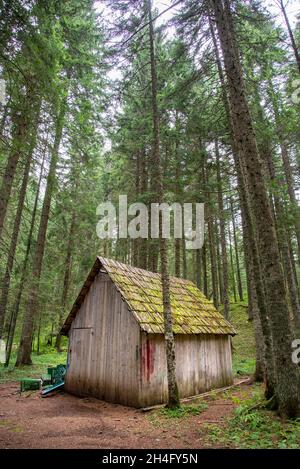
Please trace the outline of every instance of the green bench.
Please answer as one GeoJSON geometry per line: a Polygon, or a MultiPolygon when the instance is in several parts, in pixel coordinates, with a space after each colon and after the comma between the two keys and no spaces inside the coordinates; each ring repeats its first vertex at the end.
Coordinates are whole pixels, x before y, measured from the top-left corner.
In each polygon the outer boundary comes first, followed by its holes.
{"type": "Polygon", "coordinates": [[[23,392],[33,390],[37,390],[41,389],[42,385],[42,381],[41,379],[23,378],[20,383],[21,388],[21,392],[23,392]]]}

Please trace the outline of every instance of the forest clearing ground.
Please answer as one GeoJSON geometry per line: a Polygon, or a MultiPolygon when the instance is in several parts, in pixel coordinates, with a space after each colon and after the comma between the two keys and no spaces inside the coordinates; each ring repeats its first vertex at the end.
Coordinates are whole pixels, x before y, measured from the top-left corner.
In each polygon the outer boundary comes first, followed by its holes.
{"type": "MultiPolygon", "coordinates": [[[[260,385],[246,383],[223,392],[212,392],[209,396],[183,406],[180,411],[168,411],[164,408],[145,413],[138,410],[108,403],[92,398],[82,398],[59,392],[43,399],[39,392],[19,393],[19,379],[26,376],[39,376],[46,371],[47,365],[55,365],[65,360],[65,355],[44,354],[34,357],[35,364],[31,367],[5,370],[0,367],[0,448],[215,448],[293,448],[300,447],[300,421],[282,423],[273,413],[260,408],[262,402],[262,389],[260,385]]],[[[254,366],[254,344],[251,324],[247,320],[245,305],[236,304],[231,307],[231,320],[239,333],[233,340],[234,371],[238,382],[244,376],[253,372],[254,366]]]]}
{"type": "MultiPolygon", "coordinates": [[[[212,401],[207,400],[207,406],[202,404],[196,404],[188,406],[186,415],[178,416],[169,416],[162,410],[145,413],[138,410],[108,403],[92,398],[80,398],[64,393],[58,393],[48,398],[41,398],[39,392],[25,393],[20,396],[18,383],[13,382],[0,385],[0,448],[192,448],[210,447],[214,445],[205,440],[209,429],[206,425],[220,423],[231,414],[236,405],[227,395],[214,396],[212,401]],[[197,405],[201,412],[197,415],[197,405]]],[[[233,393],[236,397],[249,394],[251,386],[244,386],[233,393]]]]}

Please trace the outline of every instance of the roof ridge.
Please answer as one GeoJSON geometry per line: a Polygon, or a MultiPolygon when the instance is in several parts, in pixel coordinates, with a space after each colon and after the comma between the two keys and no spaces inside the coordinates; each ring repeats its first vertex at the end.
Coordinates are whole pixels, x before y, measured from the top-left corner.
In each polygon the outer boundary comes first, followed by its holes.
{"type": "MultiPolygon", "coordinates": [[[[151,274],[156,276],[161,279],[161,273],[157,272],[155,272],[128,264],[126,264],[122,262],[113,260],[114,259],[106,258],[101,256],[97,256],[97,257],[104,266],[112,264],[113,265],[121,265],[126,268],[130,267],[130,270],[142,271],[146,274],[152,273],[151,274]]],[[[170,275],[169,278],[173,280],[177,280],[181,283],[188,283],[192,284],[196,286],[196,285],[193,281],[189,279],[185,279],[181,277],[178,277],[170,275]]]]}

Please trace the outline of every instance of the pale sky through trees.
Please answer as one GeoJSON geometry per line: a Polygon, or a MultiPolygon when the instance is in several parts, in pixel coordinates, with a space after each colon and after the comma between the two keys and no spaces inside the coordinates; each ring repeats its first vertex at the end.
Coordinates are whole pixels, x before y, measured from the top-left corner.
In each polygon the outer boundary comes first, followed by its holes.
{"type": "MultiPolygon", "coordinates": [[[[296,23],[296,18],[297,14],[300,14],[300,7],[298,1],[292,0],[288,0],[286,9],[290,20],[293,25],[296,23]]],[[[282,24],[284,23],[283,19],[276,1],[265,0],[264,3],[267,8],[274,16],[277,20],[277,22],[282,24]]],[[[158,0],[154,0],[153,4],[160,12],[169,7],[174,2],[170,0],[163,0],[165,1],[158,0]]],[[[179,4],[178,7],[175,7],[167,12],[158,19],[158,24],[162,24],[173,16],[174,12],[181,6],[179,4]]]]}
{"type": "MultiPolygon", "coordinates": [[[[264,0],[263,4],[264,4],[267,10],[274,16],[274,20],[279,24],[286,30],[286,26],[282,14],[276,1],[264,0]]],[[[286,9],[291,25],[295,26],[297,19],[297,15],[300,15],[300,7],[298,1],[294,0],[290,0],[286,2],[286,9]]],[[[177,6],[167,11],[161,16],[157,19],[156,24],[159,26],[166,23],[169,20],[176,14],[176,11],[179,11],[180,5],[177,6]]],[[[155,8],[161,13],[173,4],[174,0],[153,0],[153,8],[155,8]]],[[[95,3],[97,11],[105,11],[105,16],[110,17],[110,13],[101,1],[96,1],[95,3]]],[[[121,72],[117,68],[111,71],[109,75],[112,79],[116,79],[121,77],[121,72]]],[[[175,30],[173,26],[168,27],[168,35],[172,37],[175,34],[175,30]]]]}
{"type": "MultiPolygon", "coordinates": [[[[276,0],[264,0],[263,3],[267,10],[274,16],[274,20],[286,31],[286,25],[278,4],[276,0]]],[[[295,26],[297,19],[297,15],[300,15],[300,8],[298,0],[287,0],[286,4],[286,9],[291,25],[295,26]]],[[[162,14],[156,21],[156,26],[161,26],[171,19],[180,9],[180,4],[162,14]]],[[[160,13],[169,8],[176,1],[172,0],[153,0],[153,8],[156,8],[160,13]]],[[[121,80],[123,75],[124,69],[114,66],[107,75],[113,80],[121,80]]],[[[111,21],[111,13],[101,0],[95,2],[96,8],[99,12],[104,11],[108,21],[111,21]]],[[[176,33],[175,28],[170,24],[166,33],[171,39],[176,33]]],[[[111,142],[105,138],[105,147],[107,151],[110,148],[111,142]]],[[[118,42],[119,38],[115,40],[118,42]]]]}

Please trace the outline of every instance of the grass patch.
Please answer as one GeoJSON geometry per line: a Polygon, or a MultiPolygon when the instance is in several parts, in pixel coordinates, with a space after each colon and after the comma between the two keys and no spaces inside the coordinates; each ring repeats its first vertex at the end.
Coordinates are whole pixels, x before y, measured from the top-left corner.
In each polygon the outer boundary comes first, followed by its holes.
{"type": "Polygon", "coordinates": [[[255,343],[252,323],[248,321],[247,308],[247,302],[242,302],[240,303],[232,303],[230,307],[230,320],[237,332],[237,335],[232,339],[233,349],[233,372],[235,376],[242,375],[250,375],[254,373],[255,369],[255,343]]]}
{"type": "Polygon", "coordinates": [[[15,433],[21,433],[25,430],[21,427],[19,426],[15,426],[17,427],[13,427],[9,429],[11,431],[15,433]]]}
{"type": "Polygon", "coordinates": [[[205,400],[193,405],[189,404],[181,405],[181,407],[176,409],[170,409],[166,407],[150,412],[147,417],[149,421],[154,427],[164,431],[168,431],[172,430],[173,432],[178,433],[178,437],[180,437],[182,433],[182,427],[184,419],[186,425],[190,425],[188,418],[199,415],[209,407],[205,400]]]}
{"type": "Polygon", "coordinates": [[[181,407],[173,409],[167,408],[167,407],[160,410],[161,415],[167,418],[172,418],[170,419],[177,418],[175,419],[181,418],[190,417],[188,416],[198,415],[208,408],[208,404],[207,403],[203,401],[196,405],[182,405],[181,407]]]}
{"type": "Polygon", "coordinates": [[[165,407],[154,412],[149,415],[151,421],[171,419],[180,419],[201,414],[205,410],[208,408],[208,404],[204,401],[202,401],[196,404],[186,404],[182,405],[178,408],[172,409],[165,407]]]}
{"type": "Polygon", "coordinates": [[[240,375],[242,376],[247,375],[245,376],[250,376],[254,373],[255,369],[255,363],[256,363],[255,359],[239,359],[239,357],[234,357],[233,355],[233,370],[234,376],[238,376],[240,375]]]}
{"type": "Polygon", "coordinates": [[[46,373],[48,366],[55,366],[61,363],[66,363],[66,352],[60,353],[60,354],[55,351],[51,350],[50,352],[38,355],[35,353],[32,354],[33,365],[29,365],[18,367],[14,366],[16,359],[14,354],[11,359],[11,364],[8,368],[0,364],[0,383],[3,383],[11,381],[18,381],[25,377],[32,378],[39,378],[46,373]]]}
{"type": "Polygon", "coordinates": [[[16,433],[20,433],[24,431],[22,427],[14,424],[11,420],[3,419],[1,420],[0,421],[0,427],[4,427],[9,431],[16,433]]]}
{"type": "Polygon", "coordinates": [[[10,425],[10,421],[6,419],[1,419],[0,422],[0,426],[5,427],[10,425]]]}

